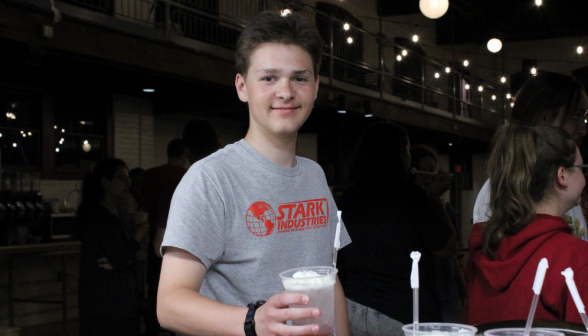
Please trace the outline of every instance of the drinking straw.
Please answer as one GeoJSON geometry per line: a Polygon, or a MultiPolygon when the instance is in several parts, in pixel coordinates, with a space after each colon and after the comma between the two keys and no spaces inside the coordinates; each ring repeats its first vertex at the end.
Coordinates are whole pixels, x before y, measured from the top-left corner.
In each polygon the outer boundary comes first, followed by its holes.
{"type": "Polygon", "coordinates": [[[415,336],[417,335],[419,318],[419,278],[418,263],[421,256],[421,252],[411,252],[410,256],[413,260],[412,265],[411,278],[411,286],[413,289],[413,332],[415,336]]]}
{"type": "MultiPolygon", "coordinates": [[[[413,167],[410,169],[410,173],[414,175],[417,174],[425,174],[436,175],[439,173],[437,172],[429,172],[419,171],[414,167],[413,167]]],[[[448,176],[452,177],[454,175],[452,174],[448,174],[448,176]]]]}
{"type": "Polygon", "coordinates": [[[573,278],[574,273],[572,269],[568,267],[560,274],[564,275],[566,283],[579,312],[585,326],[588,332],[588,317],[587,317],[584,305],[579,295],[575,282],[573,278]]]}
{"type": "Polygon", "coordinates": [[[539,297],[545,276],[548,266],[548,262],[546,258],[542,258],[539,264],[533,286],[533,290],[534,294],[532,303],[523,336],[528,336],[530,332],[531,327],[536,309],[539,297]]]}
{"type": "Polygon", "coordinates": [[[333,260],[333,268],[336,268],[337,257],[337,253],[340,248],[340,236],[341,222],[341,218],[342,212],[338,210],[337,214],[338,220],[336,228],[335,239],[334,243],[333,260]]]}

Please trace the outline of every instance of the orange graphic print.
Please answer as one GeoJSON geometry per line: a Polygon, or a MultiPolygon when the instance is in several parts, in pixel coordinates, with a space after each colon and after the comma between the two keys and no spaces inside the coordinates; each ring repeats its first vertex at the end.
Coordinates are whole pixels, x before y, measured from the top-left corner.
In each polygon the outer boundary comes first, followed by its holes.
{"type": "Polygon", "coordinates": [[[309,230],[327,227],[329,222],[329,205],[327,199],[315,199],[311,200],[286,203],[279,205],[277,209],[278,216],[274,211],[269,204],[260,201],[252,204],[248,209],[246,217],[247,226],[250,232],[255,235],[260,237],[264,237],[272,234],[277,225],[277,234],[283,233],[309,230]]]}
{"type": "Polygon", "coordinates": [[[250,232],[257,236],[262,237],[270,235],[274,231],[275,225],[274,223],[276,219],[275,213],[269,204],[260,201],[252,204],[249,208],[247,212],[246,219],[247,226],[250,232]]]}

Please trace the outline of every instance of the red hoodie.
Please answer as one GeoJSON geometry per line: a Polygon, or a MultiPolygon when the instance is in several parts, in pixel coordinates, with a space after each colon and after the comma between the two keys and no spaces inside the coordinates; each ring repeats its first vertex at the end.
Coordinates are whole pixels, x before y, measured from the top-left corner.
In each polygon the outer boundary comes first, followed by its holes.
{"type": "Polygon", "coordinates": [[[503,239],[494,260],[489,260],[484,256],[482,248],[482,230],[485,223],[474,224],[469,243],[470,256],[465,269],[467,296],[464,312],[464,323],[472,325],[504,320],[522,320],[527,319],[534,294],[532,288],[538,265],[542,258],[547,258],[549,266],[542,288],[534,319],[554,320],[583,323],[567,287],[562,271],[570,266],[574,272],[574,279],[583,302],[588,305],[588,242],[572,236],[572,228],[560,217],[539,214],[534,221],[517,234],[503,239]]]}

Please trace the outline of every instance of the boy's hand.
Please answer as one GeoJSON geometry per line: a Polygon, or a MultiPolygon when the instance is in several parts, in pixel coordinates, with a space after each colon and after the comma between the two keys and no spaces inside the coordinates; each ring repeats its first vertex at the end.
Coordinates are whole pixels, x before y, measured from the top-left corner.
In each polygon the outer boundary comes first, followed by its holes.
{"type": "Polygon", "coordinates": [[[305,305],[309,303],[309,298],[307,295],[282,293],[273,296],[262,306],[256,310],[254,319],[256,332],[258,336],[291,335],[315,335],[319,333],[319,325],[313,324],[302,326],[289,326],[284,323],[289,320],[295,320],[307,318],[318,318],[320,315],[320,311],[317,307],[301,308],[288,308],[289,305],[305,305]]]}

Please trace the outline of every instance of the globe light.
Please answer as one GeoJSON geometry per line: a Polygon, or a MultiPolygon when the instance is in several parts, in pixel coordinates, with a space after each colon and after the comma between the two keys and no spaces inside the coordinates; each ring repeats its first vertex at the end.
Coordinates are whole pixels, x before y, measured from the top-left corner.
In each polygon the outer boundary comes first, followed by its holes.
{"type": "Polygon", "coordinates": [[[353,42],[353,38],[352,37],[348,37],[347,39],[347,43],[350,44],[354,43],[353,42]]]}
{"type": "Polygon", "coordinates": [[[492,97],[492,100],[496,100],[496,95],[492,95],[491,99],[492,97]]]}
{"type": "Polygon", "coordinates": [[[446,67],[445,70],[446,73],[450,73],[451,70],[450,67],[446,67]]]}
{"type": "Polygon", "coordinates": [[[396,59],[398,60],[396,61],[401,61],[402,60],[402,56],[401,55],[397,55],[396,59]]]}
{"type": "Polygon", "coordinates": [[[583,52],[583,48],[582,46],[578,46],[576,50],[578,54],[582,54],[583,52]]]}
{"type": "Polygon", "coordinates": [[[407,56],[408,53],[407,50],[403,49],[405,50],[402,50],[402,56],[407,56]]]}
{"type": "Polygon", "coordinates": [[[13,143],[13,147],[17,147],[17,144],[15,143],[13,143]]]}
{"type": "Polygon", "coordinates": [[[538,6],[541,6],[542,4],[542,0],[535,0],[535,4],[538,6]]]}
{"type": "Polygon", "coordinates": [[[448,0],[420,0],[419,5],[421,12],[427,17],[431,19],[436,19],[441,17],[447,12],[449,4],[448,0]]]}
{"type": "Polygon", "coordinates": [[[58,152],[61,150],[58,148],[56,148],[55,151],[58,152]]]}
{"type": "Polygon", "coordinates": [[[469,90],[470,89],[470,85],[468,84],[466,84],[465,87],[466,90],[469,90]]]}
{"type": "Polygon", "coordinates": [[[487,46],[488,50],[493,53],[496,53],[500,51],[502,47],[502,43],[499,39],[495,38],[493,38],[488,41],[487,46]]]}
{"type": "Polygon", "coordinates": [[[434,76],[436,77],[434,78],[439,78],[440,76],[440,75],[437,71],[434,76]]]}
{"type": "Polygon", "coordinates": [[[510,93],[507,93],[506,96],[507,99],[511,99],[512,97],[510,93]]]}
{"type": "Polygon", "coordinates": [[[534,66],[530,71],[532,75],[536,75],[537,74],[537,70],[534,66]]]}
{"type": "Polygon", "coordinates": [[[482,92],[483,90],[483,86],[479,86],[478,89],[479,92],[482,92]]]}
{"type": "Polygon", "coordinates": [[[468,60],[464,60],[463,64],[465,68],[466,67],[469,65],[469,61],[468,60]]]}
{"type": "Polygon", "coordinates": [[[505,83],[506,81],[506,77],[502,76],[501,79],[501,83],[505,83]]]}
{"type": "Polygon", "coordinates": [[[416,43],[417,41],[418,43],[419,37],[419,36],[415,34],[414,36],[413,34],[412,41],[416,43]]]}
{"type": "Polygon", "coordinates": [[[350,29],[350,25],[347,23],[346,22],[343,26],[343,28],[346,32],[347,31],[350,29]]]}

